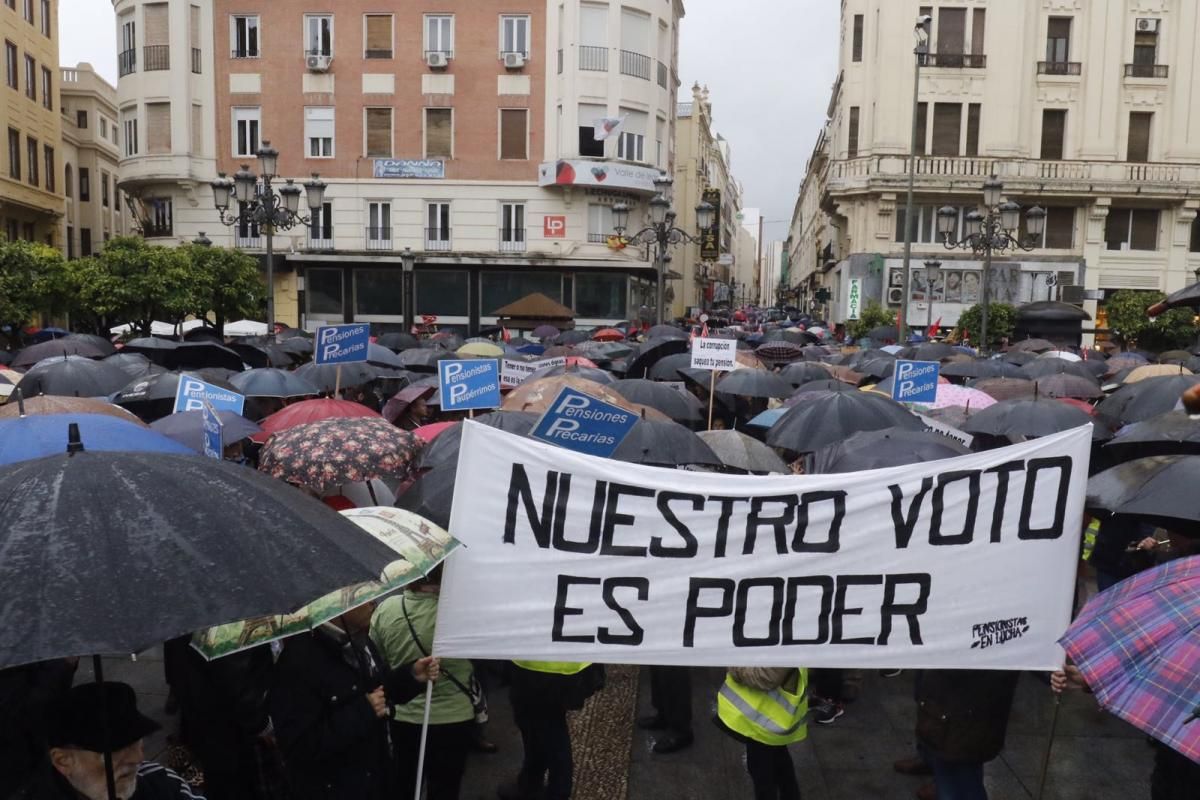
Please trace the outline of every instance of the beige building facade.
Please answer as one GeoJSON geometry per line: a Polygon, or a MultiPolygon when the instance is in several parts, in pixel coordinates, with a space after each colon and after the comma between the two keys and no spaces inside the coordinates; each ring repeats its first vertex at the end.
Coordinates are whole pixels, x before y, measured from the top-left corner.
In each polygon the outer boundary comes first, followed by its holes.
{"type": "Polygon", "coordinates": [[[1048,211],[1046,230],[1034,249],[998,257],[991,275],[992,300],[1016,303],[1062,298],[1084,304],[1104,327],[1103,296],[1116,289],[1174,290],[1192,281],[1200,262],[1199,202],[1192,188],[1200,178],[1200,109],[1192,94],[1200,69],[1195,43],[1200,34],[1200,5],[1184,0],[962,0],[935,3],[916,0],[845,0],[842,5],[840,58],[826,125],[808,164],[791,228],[791,280],[811,306],[817,287],[830,289],[829,319],[844,322],[848,281],[859,279],[865,296],[898,308],[904,299],[897,278],[902,262],[909,142],[913,116],[913,25],[920,13],[932,17],[929,57],[920,71],[913,292],[906,305],[910,322],[917,327],[940,317],[946,326],[978,300],[982,263],[969,252],[947,251],[937,239],[935,209],[947,205],[960,209],[957,236],[964,235],[965,214],[982,203],[981,183],[994,174],[1004,183],[1005,197],[1027,209],[1037,204],[1048,211]],[[932,288],[924,285],[919,267],[928,258],[941,260],[944,279],[932,288]]]}
{"type": "Polygon", "coordinates": [[[59,147],[61,128],[58,106],[58,37],[57,0],[6,0],[0,7],[0,35],[4,49],[2,98],[0,102],[0,130],[4,138],[4,160],[0,170],[0,232],[9,240],[23,239],[60,246],[59,230],[64,208],[59,147]]]}
{"type": "Polygon", "coordinates": [[[63,251],[70,258],[89,256],[112,237],[128,235],[132,229],[127,203],[123,202],[119,188],[119,131],[116,89],[96,73],[89,63],[80,63],[73,67],[62,67],[60,71],[60,103],[62,134],[61,156],[66,207],[59,233],[63,251]]]}
{"type": "Polygon", "coordinates": [[[657,176],[672,170],[678,28],[684,10],[680,0],[634,0],[618,3],[487,0],[412,3],[393,8],[356,0],[279,0],[265,5],[239,0],[198,0],[176,3],[114,0],[122,56],[118,94],[122,125],[140,136],[122,150],[122,188],[131,194],[144,235],[166,243],[188,241],[203,231],[213,242],[265,256],[265,236],[251,225],[227,227],[218,221],[208,184],[219,174],[257,168],[254,153],[265,140],[280,151],[279,173],[301,182],[316,172],[327,185],[325,203],[311,223],[275,234],[276,309],[280,322],[307,326],[365,320],[386,329],[404,329],[426,316],[466,329],[491,323],[496,309],[530,292],[544,293],[576,310],[580,324],[616,322],[654,298],[654,269],[640,248],[612,248],[612,205],[632,204],[631,225],[643,223],[657,176]],[[620,133],[600,142],[594,136],[595,122],[624,118],[620,133]]]}

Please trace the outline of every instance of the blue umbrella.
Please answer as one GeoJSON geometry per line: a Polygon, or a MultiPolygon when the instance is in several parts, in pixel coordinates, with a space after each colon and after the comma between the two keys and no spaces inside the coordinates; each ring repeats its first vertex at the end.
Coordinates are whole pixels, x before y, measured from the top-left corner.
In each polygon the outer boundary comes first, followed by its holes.
{"type": "Polygon", "coordinates": [[[38,415],[0,420],[0,466],[67,453],[68,433],[71,423],[78,424],[82,441],[88,450],[101,451],[150,452],[195,455],[194,451],[158,433],[131,422],[105,415],[93,414],[59,414],[55,415],[38,415]]]}
{"type": "MultiPolygon", "coordinates": [[[[174,413],[153,422],[150,427],[153,431],[185,446],[191,451],[203,453],[204,447],[203,411],[195,410],[174,413]]],[[[261,428],[251,421],[231,411],[217,410],[216,413],[222,425],[222,440],[226,446],[261,432],[261,428]]]]}
{"type": "Polygon", "coordinates": [[[789,409],[787,408],[776,408],[767,410],[760,413],[746,423],[747,425],[762,428],[771,428],[789,409]]]}

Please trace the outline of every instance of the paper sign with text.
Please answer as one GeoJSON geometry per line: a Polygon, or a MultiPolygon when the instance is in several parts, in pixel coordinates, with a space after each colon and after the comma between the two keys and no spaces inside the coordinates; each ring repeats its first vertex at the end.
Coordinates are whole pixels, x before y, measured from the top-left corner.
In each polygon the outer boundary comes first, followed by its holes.
{"type": "Polygon", "coordinates": [[[720,339],[708,337],[696,337],[691,342],[691,368],[712,370],[729,371],[739,367],[736,359],[737,341],[733,339],[720,339]]]}
{"type": "Polygon", "coordinates": [[[443,412],[498,408],[501,403],[501,391],[499,362],[494,359],[466,359],[462,360],[445,360],[438,362],[441,408],[443,412]]]}
{"type": "Polygon", "coordinates": [[[567,357],[554,357],[533,361],[525,361],[514,359],[501,359],[501,385],[507,387],[517,387],[526,381],[534,372],[548,367],[565,366],[567,357]]]}
{"type": "Polygon", "coordinates": [[[610,457],[639,420],[640,415],[565,386],[531,431],[530,436],[548,443],[593,456],[610,457]]]}
{"type": "Polygon", "coordinates": [[[940,370],[940,362],[897,360],[894,369],[893,378],[892,399],[898,402],[922,404],[931,404],[936,401],[940,370]]]}
{"type": "Polygon", "coordinates": [[[1091,425],[1000,449],[888,469],[832,475],[763,476],[687,473],[587,456],[467,421],[462,436],[449,531],[465,545],[449,559],[441,590],[434,651],[445,657],[637,664],[1051,670],[1064,663],[1057,641],[1071,620],[1091,443],[1091,425]]]}
{"type": "Polygon", "coordinates": [[[365,362],[368,358],[370,338],[370,327],[368,323],[346,325],[324,326],[318,328],[315,335],[314,362],[319,365],[326,364],[339,364],[365,362]]]}
{"type": "Polygon", "coordinates": [[[206,402],[211,404],[215,409],[231,411],[240,415],[244,409],[245,397],[238,393],[209,383],[189,374],[185,373],[180,375],[173,413],[202,410],[206,402]]]}

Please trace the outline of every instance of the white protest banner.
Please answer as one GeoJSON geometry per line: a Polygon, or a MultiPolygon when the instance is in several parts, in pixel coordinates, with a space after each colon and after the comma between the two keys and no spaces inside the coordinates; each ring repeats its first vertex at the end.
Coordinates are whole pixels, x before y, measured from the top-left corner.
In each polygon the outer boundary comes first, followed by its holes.
{"type": "Polygon", "coordinates": [[[737,341],[733,339],[720,339],[708,337],[696,337],[691,342],[691,368],[726,371],[737,369],[738,365],[736,359],[737,341]]]}
{"type": "Polygon", "coordinates": [[[1091,439],[1090,426],[983,453],[883,470],[833,475],[769,476],[687,473],[585,456],[467,421],[462,437],[450,531],[466,545],[449,559],[441,590],[434,652],[446,657],[642,664],[1015,669],[1048,670],[1061,666],[1063,654],[1056,643],[1070,621],[1091,439]]]}
{"type": "Polygon", "coordinates": [[[566,366],[566,357],[559,356],[533,361],[524,361],[506,358],[501,360],[501,386],[508,387],[515,387],[521,385],[536,371],[547,367],[566,366]]]}

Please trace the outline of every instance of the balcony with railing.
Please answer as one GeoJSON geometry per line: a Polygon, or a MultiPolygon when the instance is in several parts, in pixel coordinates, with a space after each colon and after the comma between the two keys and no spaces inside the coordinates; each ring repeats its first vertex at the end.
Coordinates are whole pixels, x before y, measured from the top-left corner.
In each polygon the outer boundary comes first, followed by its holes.
{"type": "Polygon", "coordinates": [[[137,67],[136,50],[132,49],[128,49],[119,53],[118,58],[119,78],[136,72],[137,67]]]}
{"type": "Polygon", "coordinates": [[[170,66],[170,45],[146,45],[143,49],[143,67],[144,71],[154,71],[169,70],[170,66]]]}
{"type": "Polygon", "coordinates": [[[1055,61],[1038,61],[1038,75],[1077,76],[1081,75],[1081,62],[1055,61]]]}
{"type": "Polygon", "coordinates": [[[443,228],[427,228],[425,231],[425,250],[435,252],[447,252],[451,250],[451,239],[450,230],[443,228]]]}
{"type": "Polygon", "coordinates": [[[366,249],[370,251],[389,251],[393,249],[393,236],[391,227],[367,227],[365,235],[366,245],[366,249]]]}
{"type": "Polygon", "coordinates": [[[499,241],[498,246],[499,252],[506,253],[514,253],[525,252],[527,249],[527,229],[521,228],[501,228],[499,231],[499,241]]]}
{"type": "Polygon", "coordinates": [[[170,220],[164,222],[144,220],[141,227],[143,238],[149,239],[154,238],[168,238],[173,236],[173,227],[170,220]]]}
{"type": "Polygon", "coordinates": [[[586,71],[608,71],[608,56],[609,52],[607,48],[595,46],[579,46],[579,69],[586,71]]]}
{"type": "Polygon", "coordinates": [[[660,87],[664,89],[668,89],[668,69],[666,64],[658,60],[657,65],[657,82],[660,87]]]}
{"type": "Polygon", "coordinates": [[[202,60],[201,53],[201,49],[193,47],[191,50],[191,72],[195,74],[201,74],[202,60]]]}
{"type": "Polygon", "coordinates": [[[955,53],[937,53],[927,55],[925,65],[929,67],[981,69],[986,67],[987,55],[979,54],[955,53]]]}
{"type": "Polygon", "coordinates": [[[258,58],[260,54],[256,48],[253,49],[248,47],[236,47],[231,50],[231,58],[236,59],[258,58]]]}
{"type": "Polygon", "coordinates": [[[1164,79],[1169,77],[1169,66],[1157,64],[1134,64],[1126,64],[1124,72],[1125,77],[1141,78],[1155,78],[1164,79]]]}
{"type": "Polygon", "coordinates": [[[600,233],[593,233],[589,232],[587,235],[587,242],[591,244],[607,244],[609,237],[614,234],[600,233]]]}
{"type": "Polygon", "coordinates": [[[312,228],[310,227],[307,240],[307,248],[311,250],[334,250],[334,242],[331,231],[312,228]]]}
{"type": "Polygon", "coordinates": [[[235,248],[242,249],[258,249],[263,247],[263,241],[260,234],[246,235],[245,236],[235,233],[234,240],[235,248]]]}
{"type": "Polygon", "coordinates": [[[651,80],[651,67],[652,59],[648,56],[631,51],[621,50],[620,55],[620,70],[621,74],[643,79],[647,81],[651,80]]]}

